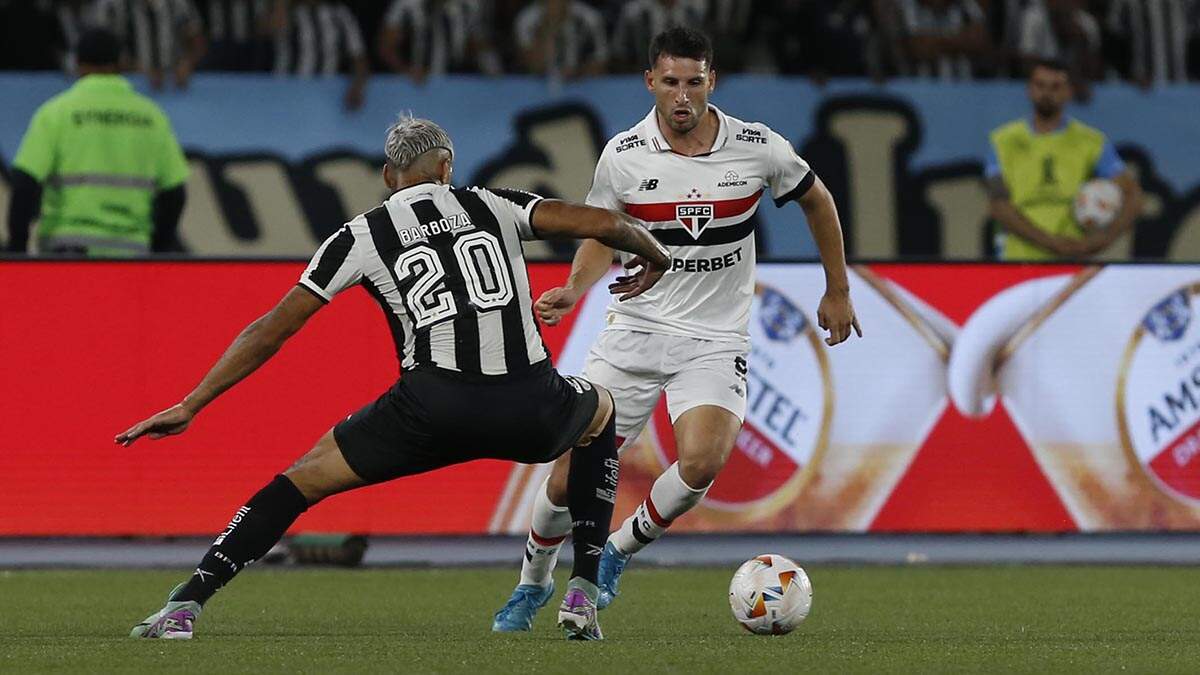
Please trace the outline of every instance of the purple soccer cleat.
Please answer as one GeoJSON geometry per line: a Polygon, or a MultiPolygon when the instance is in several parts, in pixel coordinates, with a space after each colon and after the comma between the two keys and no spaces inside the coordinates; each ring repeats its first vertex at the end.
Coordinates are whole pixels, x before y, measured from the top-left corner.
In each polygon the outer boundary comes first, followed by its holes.
{"type": "Polygon", "coordinates": [[[563,629],[568,640],[602,640],[603,636],[598,621],[598,611],[595,599],[598,595],[598,588],[589,582],[580,578],[572,578],[568,584],[568,590],[559,609],[558,623],[563,629]]]}
{"type": "Polygon", "coordinates": [[[190,639],[193,635],[194,624],[200,612],[201,608],[199,604],[191,601],[181,602],[169,601],[162,609],[148,617],[132,629],[130,636],[137,638],[179,639],[190,639]]]}

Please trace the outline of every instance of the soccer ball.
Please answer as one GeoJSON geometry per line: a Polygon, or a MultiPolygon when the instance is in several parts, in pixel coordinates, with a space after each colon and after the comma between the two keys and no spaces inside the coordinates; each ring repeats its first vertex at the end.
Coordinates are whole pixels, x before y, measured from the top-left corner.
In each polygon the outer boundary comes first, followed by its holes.
{"type": "Polygon", "coordinates": [[[789,558],[776,554],[764,554],[747,561],[740,566],[732,578],[729,590],[729,599],[734,618],[747,630],[758,635],[784,635],[795,629],[808,616],[812,602],[812,589],[810,581],[804,570],[789,558]]]}
{"type": "Polygon", "coordinates": [[[1115,218],[1121,206],[1122,198],[1121,191],[1114,181],[1104,179],[1093,179],[1084,184],[1076,196],[1074,206],[1074,214],[1077,223],[1083,227],[1089,221],[1094,228],[1103,228],[1109,226],[1115,218]]]}

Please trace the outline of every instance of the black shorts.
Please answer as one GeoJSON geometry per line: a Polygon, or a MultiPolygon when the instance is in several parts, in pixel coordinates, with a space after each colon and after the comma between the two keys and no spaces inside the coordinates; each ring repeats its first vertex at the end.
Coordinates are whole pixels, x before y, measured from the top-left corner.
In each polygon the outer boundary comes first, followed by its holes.
{"type": "Polygon", "coordinates": [[[387,392],[334,427],[334,437],[349,466],[363,479],[375,483],[477,459],[492,458],[531,464],[552,461],[571,448],[591,423],[599,403],[597,390],[583,379],[561,376],[547,360],[518,375],[494,376],[472,376],[430,367],[409,370],[387,392]]]}

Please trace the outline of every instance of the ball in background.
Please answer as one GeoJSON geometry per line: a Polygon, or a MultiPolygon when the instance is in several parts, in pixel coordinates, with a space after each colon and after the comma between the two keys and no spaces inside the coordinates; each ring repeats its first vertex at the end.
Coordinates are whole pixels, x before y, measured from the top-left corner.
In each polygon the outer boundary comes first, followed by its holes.
{"type": "Polygon", "coordinates": [[[1077,194],[1074,205],[1074,214],[1077,223],[1086,228],[1089,224],[1095,228],[1105,228],[1112,223],[1121,207],[1122,197],[1120,189],[1114,181],[1106,179],[1093,179],[1084,184],[1077,194]]]}
{"type": "Polygon", "coordinates": [[[812,603],[812,589],[810,580],[803,569],[787,557],[776,554],[764,554],[751,559],[742,564],[735,573],[730,584],[729,599],[734,618],[751,633],[762,635],[782,635],[791,632],[808,616],[812,603]]]}

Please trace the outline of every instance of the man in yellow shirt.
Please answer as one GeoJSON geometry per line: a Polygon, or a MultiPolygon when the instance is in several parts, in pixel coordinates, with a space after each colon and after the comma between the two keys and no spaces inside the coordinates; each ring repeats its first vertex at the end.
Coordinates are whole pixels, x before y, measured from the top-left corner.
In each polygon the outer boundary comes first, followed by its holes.
{"type": "Polygon", "coordinates": [[[1012,121],[994,130],[990,136],[990,154],[984,171],[990,195],[990,214],[1004,230],[1001,258],[1005,260],[1046,260],[1089,257],[1105,249],[1130,229],[1141,207],[1141,189],[1103,133],[1065,115],[1064,108],[1072,94],[1066,67],[1054,61],[1047,60],[1036,63],[1031,70],[1027,92],[1033,105],[1033,116],[1012,121]],[[1122,205],[1113,223],[1103,229],[1090,222],[1076,223],[1072,204],[1080,188],[1091,178],[1113,179],[1122,192],[1122,205]]]}
{"type": "Polygon", "coordinates": [[[115,36],[105,30],[90,30],[81,36],[78,47],[80,79],[71,88],[46,102],[36,111],[12,163],[8,251],[18,253],[26,252],[31,222],[41,214],[37,232],[39,253],[123,257],[176,249],[175,233],[185,200],[184,186],[188,173],[187,163],[164,113],[153,101],[139,94],[118,73],[119,45],[115,36]]]}

